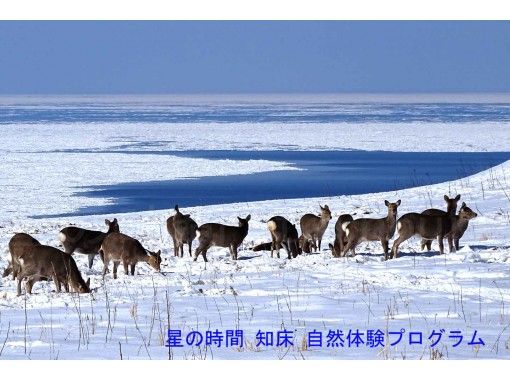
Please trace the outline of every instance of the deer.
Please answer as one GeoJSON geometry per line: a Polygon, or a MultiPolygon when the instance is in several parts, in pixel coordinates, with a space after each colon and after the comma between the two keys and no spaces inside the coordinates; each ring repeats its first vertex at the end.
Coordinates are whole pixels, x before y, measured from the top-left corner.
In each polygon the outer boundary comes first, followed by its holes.
{"type": "Polygon", "coordinates": [[[303,235],[306,240],[311,242],[315,247],[315,253],[317,250],[317,246],[319,251],[321,250],[321,241],[328,224],[332,217],[331,212],[327,204],[323,207],[319,205],[321,210],[320,217],[313,214],[305,214],[300,220],[300,224],[301,230],[303,235]]]}
{"type": "Polygon", "coordinates": [[[167,220],[167,229],[172,238],[174,247],[174,255],[179,257],[179,249],[180,251],[180,257],[183,258],[184,244],[188,244],[190,257],[192,256],[192,243],[195,238],[198,227],[197,223],[191,218],[189,214],[182,214],[179,210],[178,204],[174,208],[176,212],[175,216],[170,216],[167,220]]]}
{"type": "MultiPolygon", "coordinates": [[[[460,193],[454,198],[450,198],[448,195],[444,195],[444,199],[446,203],[447,207],[446,212],[442,210],[433,208],[432,209],[428,209],[422,212],[422,214],[427,215],[443,216],[447,214],[451,215],[455,215],[457,211],[457,204],[461,197],[460,193]]],[[[421,239],[421,250],[423,251],[426,246],[428,251],[431,251],[432,240],[421,239]]]]}
{"type": "Polygon", "coordinates": [[[106,236],[100,248],[100,253],[103,258],[103,262],[104,266],[102,275],[104,279],[107,272],[110,261],[113,261],[113,278],[117,280],[117,269],[121,261],[123,263],[125,275],[135,275],[135,267],[138,262],[145,262],[158,272],[160,271],[160,265],[162,261],[161,256],[161,250],[154,252],[148,250],[136,239],[119,232],[114,232],[106,236]]]}
{"type": "Polygon", "coordinates": [[[467,229],[469,224],[469,220],[471,220],[479,215],[466,206],[465,202],[463,202],[459,211],[458,218],[455,219],[457,222],[453,224],[452,229],[449,235],[449,240],[450,248],[455,252],[460,248],[459,244],[462,237],[467,229]]]}
{"type": "Polygon", "coordinates": [[[199,245],[196,250],[194,256],[194,261],[197,261],[197,259],[200,254],[203,256],[204,262],[208,262],[206,255],[207,251],[211,246],[228,247],[230,251],[231,258],[234,260],[238,260],[238,249],[241,244],[248,233],[249,223],[251,216],[250,214],[245,218],[238,217],[238,226],[231,226],[215,223],[207,223],[199,227],[196,233],[199,241],[199,245]]]}
{"type": "Polygon", "coordinates": [[[342,226],[345,225],[346,226],[355,219],[349,214],[341,214],[335,224],[335,239],[333,244],[328,244],[332,252],[333,257],[340,257],[343,255],[343,251],[344,247],[347,243],[347,237],[345,232],[342,226]]]}
{"type": "Polygon", "coordinates": [[[395,241],[392,248],[393,258],[397,257],[400,244],[411,237],[417,235],[427,240],[433,240],[437,238],[439,245],[440,255],[444,254],[444,245],[443,240],[446,236],[448,239],[450,252],[454,251],[453,244],[455,237],[464,232],[467,226],[469,220],[474,218],[478,215],[463,203],[459,211],[458,215],[444,214],[446,215],[430,215],[415,213],[409,213],[402,216],[397,223],[397,229],[399,236],[395,241]]]}
{"type": "Polygon", "coordinates": [[[11,260],[9,264],[3,273],[3,277],[7,277],[11,272],[13,280],[16,280],[20,267],[18,260],[19,257],[26,252],[30,251],[32,247],[41,245],[39,241],[28,234],[24,233],[17,233],[9,240],[9,249],[11,256],[11,260]]]}
{"type": "Polygon", "coordinates": [[[385,260],[388,260],[389,248],[389,241],[393,236],[395,232],[398,207],[401,205],[401,199],[394,203],[384,200],[385,204],[388,210],[387,217],[378,219],[368,218],[362,218],[354,220],[351,222],[346,222],[342,224],[342,228],[345,232],[347,239],[347,244],[344,245],[343,256],[351,249],[355,254],[355,247],[362,241],[380,241],[383,247],[385,260]]]}
{"type": "Polygon", "coordinates": [[[21,296],[21,284],[23,279],[28,279],[25,286],[27,294],[31,294],[34,283],[38,281],[49,279],[53,279],[55,284],[57,293],[60,293],[62,284],[67,293],[71,287],[76,293],[90,293],[90,277],[85,283],[73,257],[65,252],[53,247],[39,244],[32,247],[24,252],[18,257],[19,269],[17,276],[17,295],[21,296]]]}
{"type": "Polygon", "coordinates": [[[301,253],[299,242],[298,233],[295,225],[290,222],[285,218],[281,216],[274,216],[268,220],[267,225],[271,235],[272,240],[271,247],[271,258],[273,258],[273,253],[275,249],[277,253],[277,258],[280,258],[280,247],[284,247],[287,251],[288,259],[295,258],[301,253]]]}
{"type": "Polygon", "coordinates": [[[73,226],[67,227],[62,229],[59,234],[59,239],[63,246],[66,253],[71,254],[75,252],[86,254],[88,255],[88,265],[89,269],[92,268],[94,258],[98,253],[102,243],[106,236],[114,232],[120,232],[117,219],[116,218],[111,221],[105,218],[105,223],[108,228],[107,233],[99,231],[90,230],[73,226]]]}

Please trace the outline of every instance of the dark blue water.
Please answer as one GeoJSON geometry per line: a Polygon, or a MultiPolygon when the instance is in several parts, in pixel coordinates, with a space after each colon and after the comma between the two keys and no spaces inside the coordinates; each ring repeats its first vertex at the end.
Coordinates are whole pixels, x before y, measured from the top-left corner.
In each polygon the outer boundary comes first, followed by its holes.
{"type": "Polygon", "coordinates": [[[150,123],[160,122],[173,123],[196,123],[200,122],[233,123],[259,123],[263,122],[282,123],[365,123],[440,122],[463,122],[510,121],[510,103],[383,103],[379,102],[353,103],[346,102],[332,103],[287,103],[283,102],[265,103],[250,102],[246,103],[197,103],[174,100],[167,101],[116,103],[89,101],[84,100],[66,103],[65,100],[53,103],[41,101],[28,104],[0,101],[0,124],[14,123],[109,122],[135,123],[139,122],[150,123]]]}
{"type": "Polygon", "coordinates": [[[211,166],[211,176],[198,179],[128,183],[109,186],[102,186],[77,192],[83,196],[105,198],[114,198],[114,204],[100,207],[88,207],[77,211],[74,215],[122,213],[147,210],[168,209],[179,203],[181,207],[277,199],[285,199],[343,195],[396,190],[414,186],[424,185],[447,181],[470,175],[510,159],[510,152],[500,153],[424,153],[390,152],[340,151],[305,151],[301,152],[281,151],[193,151],[177,152],[158,152],[164,154],[215,160],[224,159],[244,160],[251,159],[265,159],[289,162],[304,170],[297,171],[287,170],[245,175],[238,175],[219,177],[214,176],[214,162],[211,166]]]}

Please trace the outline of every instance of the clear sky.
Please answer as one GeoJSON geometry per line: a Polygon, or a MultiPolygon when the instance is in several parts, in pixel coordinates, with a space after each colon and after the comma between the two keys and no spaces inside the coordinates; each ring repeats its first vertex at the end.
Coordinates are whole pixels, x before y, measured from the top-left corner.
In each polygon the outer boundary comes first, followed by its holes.
{"type": "Polygon", "coordinates": [[[0,23],[0,94],[22,94],[231,93],[415,92],[510,92],[510,22],[233,22],[4,22],[0,23]]]}

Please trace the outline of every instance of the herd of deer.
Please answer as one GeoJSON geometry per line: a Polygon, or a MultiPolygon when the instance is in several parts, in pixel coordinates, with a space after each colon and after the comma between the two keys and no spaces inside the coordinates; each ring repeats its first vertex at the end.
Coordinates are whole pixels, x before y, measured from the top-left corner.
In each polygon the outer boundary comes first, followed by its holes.
{"type": "MultiPolygon", "coordinates": [[[[161,251],[151,252],[136,239],[121,233],[117,219],[110,221],[106,218],[107,232],[94,231],[72,226],[62,229],[58,237],[65,251],[44,245],[28,234],[16,233],[9,242],[11,262],[4,272],[3,278],[11,274],[17,282],[17,293],[21,296],[21,283],[25,279],[27,293],[31,293],[32,285],[37,281],[53,279],[58,293],[62,284],[67,292],[71,288],[80,293],[90,293],[90,278],[85,282],[71,254],[75,252],[88,254],[88,267],[92,267],[94,257],[99,254],[103,262],[103,278],[108,272],[109,262],[113,261],[113,278],[117,279],[117,268],[122,261],[126,275],[134,275],[137,262],[145,262],[159,272],[161,261],[161,251]]],[[[408,213],[397,219],[397,210],[402,201],[392,203],[385,201],[388,212],[387,216],[379,219],[367,218],[354,219],[350,214],[341,214],[335,225],[335,239],[333,244],[329,244],[333,257],[345,257],[350,250],[354,254],[356,246],[363,241],[381,241],[385,259],[396,258],[400,244],[414,235],[422,237],[421,247],[430,250],[432,240],[438,239],[440,254],[444,253],[444,237],[448,240],[450,253],[459,248],[459,241],[468,227],[469,220],[478,215],[463,203],[457,214],[457,205],[461,195],[451,198],[444,195],[448,210],[429,209],[419,213],[408,213]],[[393,236],[396,229],[399,235],[389,253],[389,241],[393,236]]],[[[175,256],[183,257],[184,243],[188,245],[190,257],[192,254],[192,241],[198,237],[198,245],[194,254],[194,262],[200,254],[207,263],[207,250],[213,246],[229,248],[232,259],[237,261],[238,249],[247,235],[250,215],[245,218],[238,217],[238,227],[208,222],[199,227],[189,214],[183,214],[175,205],[175,214],[167,219],[167,229],[173,241],[175,256]]],[[[281,248],[285,249],[290,260],[303,252],[320,251],[322,238],[332,217],[329,207],[325,205],[321,210],[320,216],[305,214],[300,220],[301,236],[299,236],[296,226],[282,216],[274,216],[266,222],[272,241],[252,247],[254,251],[269,250],[279,258],[281,248]]]]}

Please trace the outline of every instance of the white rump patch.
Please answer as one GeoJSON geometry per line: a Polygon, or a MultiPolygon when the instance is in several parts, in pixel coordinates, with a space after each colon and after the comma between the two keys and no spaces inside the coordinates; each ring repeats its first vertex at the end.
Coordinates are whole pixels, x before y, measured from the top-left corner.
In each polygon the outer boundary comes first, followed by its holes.
{"type": "Polygon", "coordinates": [[[343,223],[342,223],[341,227],[343,231],[347,232],[347,226],[352,222],[348,221],[343,223]]]}
{"type": "Polygon", "coordinates": [[[201,235],[200,231],[197,229],[196,232],[196,236],[198,239],[201,235]]]}
{"type": "Polygon", "coordinates": [[[24,265],[24,261],[23,258],[19,258],[18,261],[20,264],[20,265],[24,265]]]}
{"type": "Polygon", "coordinates": [[[64,233],[60,232],[59,234],[59,238],[60,242],[63,242],[61,243],[65,242],[66,238],[66,235],[64,233]]]}
{"type": "Polygon", "coordinates": [[[274,221],[270,221],[266,224],[268,225],[268,229],[271,231],[275,231],[277,227],[275,222],[274,221]]]}
{"type": "Polygon", "coordinates": [[[397,230],[400,231],[402,225],[400,221],[398,222],[397,223],[397,230]]]}

